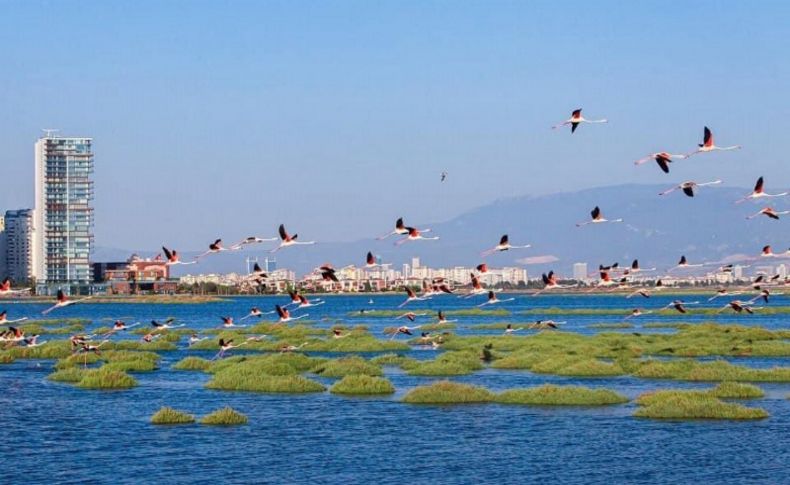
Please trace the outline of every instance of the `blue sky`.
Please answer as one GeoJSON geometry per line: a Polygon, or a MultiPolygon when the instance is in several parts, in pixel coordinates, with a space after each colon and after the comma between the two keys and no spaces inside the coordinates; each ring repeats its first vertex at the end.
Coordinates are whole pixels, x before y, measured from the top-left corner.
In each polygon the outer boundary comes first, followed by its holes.
{"type": "Polygon", "coordinates": [[[379,235],[400,215],[415,223],[439,221],[499,198],[630,182],[665,183],[720,177],[729,185],[750,186],[760,174],[774,187],[788,187],[786,119],[790,119],[788,2],[293,2],[130,1],[126,2],[4,1],[0,7],[0,181],[0,209],[32,206],[33,144],[41,128],[61,128],[62,134],[93,136],[96,154],[96,233],[99,246],[152,249],[164,243],[187,250],[202,248],[217,235],[229,241],[251,234],[273,236],[280,221],[306,239],[337,241],[379,235]],[[741,152],[695,157],[664,175],[653,165],[634,168],[632,161],[656,150],[689,151],[700,140],[705,123],[713,129],[720,144],[744,144],[741,152]],[[608,117],[609,125],[584,126],[574,135],[548,129],[579,106],[591,117],[608,117]],[[448,181],[440,185],[439,173],[449,171],[448,181]]]}

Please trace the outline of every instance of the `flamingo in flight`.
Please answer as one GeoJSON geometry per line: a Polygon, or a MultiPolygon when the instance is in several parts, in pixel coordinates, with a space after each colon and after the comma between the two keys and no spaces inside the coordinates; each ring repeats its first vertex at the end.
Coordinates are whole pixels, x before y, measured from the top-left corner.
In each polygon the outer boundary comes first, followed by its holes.
{"type": "Polygon", "coordinates": [[[277,237],[267,238],[262,238],[255,236],[251,236],[242,240],[231,246],[230,250],[236,250],[241,249],[247,245],[258,244],[266,242],[271,242],[279,240],[277,237]]]}
{"type": "Polygon", "coordinates": [[[17,323],[28,320],[28,318],[26,317],[18,319],[10,320],[8,320],[7,316],[7,312],[6,310],[2,310],[1,312],[0,310],[0,325],[3,325],[17,323]]]}
{"type": "Polygon", "coordinates": [[[240,326],[235,324],[233,317],[229,316],[222,316],[221,319],[223,326],[223,328],[229,328],[242,327],[240,326]]]}
{"type": "Polygon", "coordinates": [[[736,150],[741,148],[741,145],[736,145],[724,147],[720,147],[715,145],[713,136],[711,131],[706,125],[704,128],[704,134],[703,143],[698,144],[698,149],[690,153],[686,154],[686,158],[694,155],[700,153],[704,153],[716,151],[723,151],[736,150]]]}
{"type": "Polygon", "coordinates": [[[55,304],[42,312],[43,315],[45,315],[56,309],[65,307],[89,300],[91,297],[90,296],[79,300],[69,300],[68,298],[62,290],[58,290],[57,295],[57,300],[55,304]]]}
{"type": "MultiPolygon", "coordinates": [[[[382,240],[394,235],[405,235],[409,234],[409,228],[405,226],[404,219],[401,217],[396,220],[396,221],[394,230],[382,236],[375,238],[378,240],[382,240]]],[[[431,231],[431,229],[421,229],[420,232],[427,233],[431,231]]]]}
{"type": "Polygon", "coordinates": [[[480,304],[476,306],[481,307],[488,305],[491,305],[515,300],[515,298],[511,298],[500,300],[496,295],[494,291],[489,291],[487,300],[480,304]]]}
{"type": "Polygon", "coordinates": [[[182,265],[187,265],[194,264],[198,261],[185,262],[181,262],[179,253],[174,249],[169,249],[162,245],[162,249],[165,255],[166,261],[165,266],[182,265]]]}
{"type": "Polygon", "coordinates": [[[297,245],[311,245],[315,244],[315,241],[297,241],[298,234],[294,234],[293,236],[289,235],[284,226],[284,224],[280,224],[278,231],[281,240],[280,245],[270,251],[270,253],[274,253],[286,247],[297,245]]]}
{"type": "Polygon", "coordinates": [[[541,276],[544,286],[545,287],[533,293],[533,296],[536,296],[546,291],[557,289],[567,288],[571,286],[567,285],[559,285],[556,274],[550,270],[548,274],[544,273],[541,276]]]}
{"type": "Polygon", "coordinates": [[[252,271],[246,276],[250,279],[254,279],[255,280],[260,279],[264,279],[268,278],[268,274],[263,270],[257,262],[255,262],[252,271]]]}
{"type": "Polygon", "coordinates": [[[505,329],[504,334],[505,335],[510,335],[518,331],[524,330],[524,328],[522,327],[514,328],[512,324],[513,323],[508,323],[505,329]]]}
{"type": "Polygon", "coordinates": [[[556,129],[564,126],[571,125],[571,133],[574,133],[579,125],[582,123],[606,123],[609,121],[606,119],[588,120],[582,116],[582,109],[580,108],[573,111],[570,118],[566,120],[559,124],[553,126],[552,129],[556,129]]]}
{"type": "Polygon", "coordinates": [[[323,281],[340,282],[336,274],[336,270],[329,264],[327,263],[318,268],[323,281]]]}
{"type": "Polygon", "coordinates": [[[673,308],[679,312],[683,314],[687,313],[685,306],[688,305],[695,305],[700,303],[698,302],[685,302],[681,300],[675,300],[661,309],[663,310],[673,308]]]}
{"type": "Polygon", "coordinates": [[[106,338],[113,335],[118,332],[122,331],[126,331],[130,329],[139,325],[139,322],[131,325],[127,325],[126,323],[121,320],[114,321],[114,323],[112,328],[102,336],[106,338]]]}
{"type": "Polygon", "coordinates": [[[769,218],[776,220],[779,220],[781,215],[785,215],[790,214],[790,211],[777,211],[770,207],[765,207],[758,212],[753,214],[746,217],[746,219],[752,219],[761,215],[765,215],[769,218]]]}
{"type": "Polygon", "coordinates": [[[152,320],[151,323],[155,330],[153,331],[160,331],[178,328],[186,326],[185,324],[175,325],[172,324],[176,321],[174,317],[168,317],[164,323],[159,322],[156,320],[152,320]]]}
{"type": "Polygon", "coordinates": [[[709,298],[708,299],[709,302],[714,300],[720,297],[741,295],[744,292],[738,291],[732,292],[730,291],[726,288],[722,288],[717,290],[715,294],[709,298]]]}
{"type": "Polygon", "coordinates": [[[275,305],[275,310],[279,317],[278,323],[286,323],[292,321],[298,320],[304,318],[308,316],[308,314],[301,315],[298,317],[291,317],[289,309],[283,307],[279,305],[275,305]]]}
{"type": "Polygon", "coordinates": [[[636,165],[641,165],[651,160],[655,160],[661,170],[665,173],[669,173],[669,163],[673,163],[672,162],[674,158],[683,159],[687,158],[687,156],[682,154],[678,155],[665,152],[658,152],[638,160],[633,163],[636,165]]]}
{"type": "Polygon", "coordinates": [[[413,301],[423,301],[428,299],[428,298],[416,296],[418,295],[411,288],[407,287],[405,289],[407,295],[407,299],[397,307],[400,308],[413,301]]]}
{"type": "Polygon", "coordinates": [[[417,317],[421,316],[425,316],[428,314],[426,313],[421,313],[407,312],[395,318],[397,320],[404,318],[408,319],[411,323],[415,321],[417,317]]]}
{"type": "Polygon", "coordinates": [[[532,247],[530,244],[517,246],[513,245],[509,242],[509,238],[507,234],[502,235],[498,244],[492,248],[485,251],[481,253],[482,258],[492,254],[496,252],[500,252],[507,251],[511,249],[524,249],[532,247]]]}
{"type": "Polygon", "coordinates": [[[633,274],[643,272],[649,272],[656,271],[657,268],[653,267],[654,268],[642,268],[640,267],[638,259],[634,259],[629,269],[626,270],[626,274],[633,274]]]}
{"type": "Polygon", "coordinates": [[[483,288],[478,277],[472,273],[470,273],[471,281],[472,288],[469,294],[462,297],[465,298],[469,298],[477,295],[484,294],[488,291],[483,288]]]}
{"type": "Polygon", "coordinates": [[[537,320],[529,325],[528,328],[531,329],[545,330],[550,329],[558,329],[559,325],[563,325],[567,322],[556,322],[552,320],[537,320]]]}
{"type": "MultiPolygon", "coordinates": [[[[651,298],[651,290],[643,288],[639,288],[626,296],[626,299],[629,299],[638,295],[647,298],[651,298]]],[[[665,288],[661,279],[657,280],[657,281],[652,289],[652,292],[657,292],[662,290],[665,288]]]]}
{"type": "MultiPolygon", "coordinates": [[[[766,288],[762,288],[759,294],[750,300],[749,299],[749,303],[752,303],[762,298],[765,303],[768,303],[771,295],[771,292],[766,288]]],[[[781,295],[784,293],[775,293],[775,295],[781,295]]]]}
{"type": "Polygon", "coordinates": [[[253,317],[257,317],[259,318],[263,316],[265,314],[271,314],[275,313],[274,311],[265,313],[261,311],[258,307],[252,307],[247,315],[241,318],[240,321],[253,317]]]}
{"type": "Polygon", "coordinates": [[[725,310],[730,309],[739,314],[743,313],[744,311],[749,314],[753,314],[752,303],[750,302],[743,302],[739,300],[733,300],[720,309],[717,313],[721,313],[725,310]]]}
{"type": "Polygon", "coordinates": [[[376,261],[376,259],[372,252],[369,251],[366,256],[366,262],[365,267],[369,269],[374,268],[380,266],[376,261]]]}
{"type": "Polygon", "coordinates": [[[0,340],[6,342],[19,342],[25,339],[25,333],[22,329],[12,326],[5,330],[0,333],[0,340]]]}
{"type": "Polygon", "coordinates": [[[636,318],[645,315],[653,313],[652,311],[645,311],[638,308],[634,308],[630,313],[630,314],[625,317],[625,319],[636,318]]]}
{"type": "Polygon", "coordinates": [[[438,322],[436,323],[440,324],[449,323],[454,323],[458,321],[459,320],[448,320],[442,310],[439,310],[437,313],[438,322]]]}
{"type": "Polygon", "coordinates": [[[762,249],[760,256],[762,258],[777,257],[777,258],[790,256],[790,250],[786,251],[785,253],[779,254],[773,252],[771,245],[765,245],[762,249]]]}
{"type": "Polygon", "coordinates": [[[754,200],[762,198],[775,197],[782,197],[788,195],[788,192],[784,192],[776,194],[769,194],[764,191],[764,177],[759,177],[751,194],[748,195],[736,201],[736,203],[740,203],[744,202],[748,200],[754,200]]]}
{"type": "Polygon", "coordinates": [[[13,290],[11,286],[11,282],[10,278],[6,277],[0,284],[0,296],[5,296],[9,295],[22,294],[28,293],[32,290],[28,289],[18,290],[13,290]]]}
{"type": "Polygon", "coordinates": [[[199,342],[207,339],[209,337],[201,337],[196,333],[192,333],[189,338],[188,341],[188,346],[190,347],[195,344],[199,342]]]}
{"type": "Polygon", "coordinates": [[[675,269],[681,269],[701,267],[705,265],[703,263],[693,264],[688,263],[687,258],[683,255],[682,255],[677,265],[669,270],[670,271],[674,270],[675,269]]]}
{"type": "Polygon", "coordinates": [[[590,212],[591,216],[591,220],[575,224],[578,228],[589,224],[610,223],[618,223],[623,222],[622,218],[610,220],[604,218],[600,208],[597,206],[590,212]]]}
{"type": "Polygon", "coordinates": [[[396,329],[395,330],[390,338],[390,340],[394,339],[397,335],[402,334],[411,336],[413,335],[412,330],[416,330],[422,327],[418,325],[419,326],[401,326],[396,329]]]}
{"type": "Polygon", "coordinates": [[[226,353],[233,349],[235,349],[257,340],[260,340],[255,337],[250,337],[242,343],[235,345],[233,343],[233,339],[225,341],[224,339],[220,338],[218,343],[220,349],[218,353],[216,354],[212,360],[220,359],[225,357],[226,353]]]}
{"type": "Polygon", "coordinates": [[[482,264],[477,265],[475,269],[481,274],[486,274],[488,271],[488,267],[486,263],[482,263],[482,264]]]}
{"type": "Polygon", "coordinates": [[[222,244],[222,239],[217,238],[214,242],[209,245],[209,249],[195,258],[196,261],[202,258],[211,254],[217,254],[221,252],[230,251],[230,248],[225,248],[222,244]]]}
{"type": "Polygon", "coordinates": [[[307,299],[304,295],[298,294],[297,296],[299,300],[299,304],[297,308],[306,308],[321,305],[325,303],[325,301],[318,299],[313,302],[307,299]]]}
{"type": "Polygon", "coordinates": [[[408,233],[406,237],[401,239],[394,244],[398,246],[410,241],[425,240],[438,240],[440,236],[427,237],[423,236],[421,232],[425,232],[412,227],[407,227],[408,233]]]}
{"type": "Polygon", "coordinates": [[[722,183],[722,180],[717,179],[709,182],[699,183],[692,181],[687,181],[668,189],[661,192],[658,195],[662,196],[673,192],[678,189],[682,191],[686,196],[691,197],[695,197],[695,189],[702,187],[708,186],[717,185],[722,183]]]}

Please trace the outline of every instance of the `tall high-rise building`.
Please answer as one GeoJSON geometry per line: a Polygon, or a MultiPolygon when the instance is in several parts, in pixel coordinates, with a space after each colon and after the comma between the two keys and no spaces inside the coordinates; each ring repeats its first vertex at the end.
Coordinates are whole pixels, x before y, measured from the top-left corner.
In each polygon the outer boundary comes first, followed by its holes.
{"type": "Polygon", "coordinates": [[[588,278],[588,267],[587,263],[575,263],[573,266],[573,279],[577,281],[586,281],[588,278]]]}
{"type": "Polygon", "coordinates": [[[5,221],[4,216],[0,215],[0,280],[6,277],[7,271],[6,263],[7,245],[7,236],[5,230],[5,221]]]}
{"type": "Polygon", "coordinates": [[[93,239],[93,209],[91,205],[93,198],[93,183],[92,178],[94,163],[91,138],[73,137],[57,137],[49,133],[35,143],[35,195],[34,246],[36,267],[33,272],[41,292],[50,292],[57,287],[72,288],[90,285],[92,275],[89,260],[93,239]]]}
{"type": "Polygon", "coordinates": [[[7,211],[4,218],[5,224],[5,230],[2,237],[5,250],[1,252],[5,270],[1,272],[18,284],[28,283],[33,279],[36,262],[36,257],[33,246],[35,232],[34,227],[34,209],[23,209],[21,210],[7,211]]]}

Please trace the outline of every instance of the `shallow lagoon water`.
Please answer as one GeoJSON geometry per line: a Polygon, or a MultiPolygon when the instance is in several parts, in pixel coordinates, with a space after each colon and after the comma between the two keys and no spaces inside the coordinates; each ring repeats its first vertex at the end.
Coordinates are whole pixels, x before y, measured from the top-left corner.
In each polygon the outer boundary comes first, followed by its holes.
{"type": "MultiPolygon", "coordinates": [[[[89,391],[46,380],[53,361],[20,360],[0,367],[0,405],[2,456],[17,462],[0,472],[3,483],[99,482],[104,483],[168,482],[173,483],[290,483],[493,483],[570,482],[687,483],[691,481],[790,483],[790,384],[757,384],[767,392],[765,398],[745,403],[767,409],[770,418],[752,422],[667,422],[632,418],[635,404],[590,408],[507,406],[494,404],[455,406],[413,406],[397,402],[409,388],[431,382],[433,378],[410,376],[397,368],[385,367],[385,374],[398,389],[394,396],[354,398],[328,394],[284,395],[226,392],[203,389],[209,377],[203,373],[171,371],[170,366],[186,355],[212,356],[214,352],[180,351],[164,352],[160,371],[135,374],[140,386],[124,391],[89,391]],[[249,425],[231,428],[150,425],[150,416],[164,404],[201,416],[227,404],[249,416],[249,425]]],[[[251,306],[269,308],[286,297],[243,297],[210,304],[85,304],[63,309],[52,318],[88,318],[98,327],[110,324],[102,318],[126,317],[127,323],[175,316],[192,328],[217,328],[223,315],[243,316],[251,306]]],[[[494,369],[452,379],[497,390],[551,383],[608,387],[632,398],[645,391],[663,388],[705,388],[714,384],[638,379],[632,377],[572,378],[494,369]]],[[[527,322],[543,316],[518,314],[536,308],[604,308],[661,307],[674,298],[659,295],[645,301],[613,296],[546,296],[522,296],[500,307],[512,311],[508,316],[449,316],[459,320],[456,332],[498,334],[502,331],[468,329],[478,323],[527,322]]],[[[568,321],[563,330],[588,334],[603,331],[665,332],[674,330],[641,328],[642,322],[665,321],[740,323],[775,328],[790,328],[786,315],[759,315],[646,316],[636,320],[634,329],[592,329],[589,323],[622,322],[622,315],[547,315],[551,319],[568,321]]],[[[402,296],[372,296],[374,304],[368,304],[368,296],[328,296],[324,305],[308,309],[316,326],[328,327],[338,322],[367,325],[375,333],[397,324],[392,318],[348,315],[361,309],[392,309],[402,302],[402,296]]],[[[449,296],[407,306],[408,310],[467,309],[482,300],[464,300],[449,296]]],[[[728,358],[731,362],[758,367],[790,364],[787,358],[728,358]]],[[[46,304],[2,304],[12,316],[35,316],[46,304]]],[[[417,358],[434,358],[435,351],[415,349],[409,354],[417,358]]],[[[790,306],[790,299],[778,295],[770,305],[790,306]]],[[[726,303],[722,298],[705,306],[718,307],[726,303]]]]}

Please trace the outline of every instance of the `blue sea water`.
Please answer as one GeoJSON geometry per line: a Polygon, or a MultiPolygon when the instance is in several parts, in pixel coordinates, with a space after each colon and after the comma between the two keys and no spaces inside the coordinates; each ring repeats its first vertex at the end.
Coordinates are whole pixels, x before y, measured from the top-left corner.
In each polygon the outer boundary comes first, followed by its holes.
{"type": "MultiPolygon", "coordinates": [[[[398,402],[411,387],[432,382],[432,378],[410,376],[395,368],[385,368],[385,373],[398,390],[394,396],[355,398],[328,394],[284,395],[214,391],[203,388],[209,377],[203,373],[171,371],[170,366],[188,354],[211,357],[214,353],[182,350],[161,353],[160,371],[135,374],[140,386],[123,391],[87,391],[47,380],[53,361],[21,360],[0,367],[0,436],[0,483],[451,483],[688,483],[694,481],[717,483],[790,483],[790,384],[760,384],[767,397],[746,403],[764,408],[772,416],[756,422],[658,421],[633,418],[634,403],[586,409],[496,405],[414,406],[398,402]],[[164,404],[201,416],[227,404],[249,416],[249,425],[229,428],[150,425],[150,416],[164,404]]],[[[141,322],[173,316],[194,329],[217,328],[223,315],[244,316],[252,305],[268,309],[285,297],[240,297],[217,303],[165,305],[135,304],[82,304],[60,310],[53,318],[88,318],[97,326],[107,326],[109,317],[141,322]]],[[[551,383],[608,387],[633,398],[642,392],[662,388],[701,388],[711,384],[645,380],[628,377],[600,378],[570,378],[494,369],[452,379],[485,386],[495,390],[551,383]]],[[[497,333],[501,331],[468,328],[478,323],[509,322],[521,323],[543,317],[518,312],[539,308],[661,307],[672,299],[666,295],[640,301],[614,296],[585,295],[575,296],[546,295],[539,297],[521,296],[501,306],[511,311],[511,316],[458,317],[458,333],[497,333]]],[[[326,296],[326,304],[306,310],[318,326],[330,326],[339,321],[368,325],[373,333],[396,323],[388,318],[349,315],[361,309],[392,309],[402,302],[402,296],[326,296]]],[[[785,316],[758,313],[750,316],[647,316],[634,322],[638,328],[617,330],[627,332],[672,331],[639,328],[642,323],[653,321],[715,321],[778,328],[790,328],[785,316]]],[[[550,315],[551,319],[568,321],[562,330],[588,334],[603,330],[589,328],[590,323],[622,322],[622,316],[550,315]]],[[[468,308],[483,300],[463,300],[448,295],[405,307],[429,311],[468,308]]],[[[9,317],[35,316],[47,305],[8,303],[9,317]]],[[[787,358],[729,359],[756,368],[790,364],[787,358]]],[[[436,351],[416,349],[410,353],[419,358],[433,358],[436,351]]],[[[770,305],[790,305],[790,300],[780,295],[770,305]]],[[[705,305],[716,308],[726,302],[722,300],[705,305]]]]}

